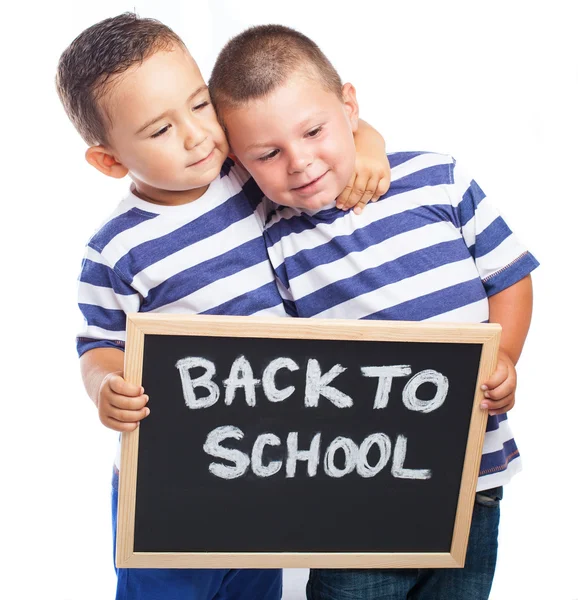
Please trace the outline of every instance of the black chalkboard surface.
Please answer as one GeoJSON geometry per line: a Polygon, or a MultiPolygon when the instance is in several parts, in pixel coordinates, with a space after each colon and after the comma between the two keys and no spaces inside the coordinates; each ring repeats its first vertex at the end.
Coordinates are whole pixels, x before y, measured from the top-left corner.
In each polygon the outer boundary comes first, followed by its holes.
{"type": "Polygon", "coordinates": [[[129,319],[125,377],[145,386],[151,412],[135,433],[123,434],[117,564],[126,567],[420,566],[463,566],[486,417],[479,407],[479,383],[494,369],[500,326],[225,317],[131,315],[129,319]]]}

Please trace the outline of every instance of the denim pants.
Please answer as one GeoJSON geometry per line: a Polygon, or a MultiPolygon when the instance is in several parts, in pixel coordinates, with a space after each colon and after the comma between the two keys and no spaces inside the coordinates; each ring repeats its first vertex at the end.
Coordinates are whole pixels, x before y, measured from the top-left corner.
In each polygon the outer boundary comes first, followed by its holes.
{"type": "Polygon", "coordinates": [[[476,496],[473,513],[465,565],[464,569],[325,569],[311,570],[307,588],[307,600],[488,600],[494,574],[497,556],[500,503],[503,491],[500,487],[479,492],[476,496]]]}
{"type": "MultiPolygon", "coordinates": [[[[132,569],[117,569],[117,587],[116,600],[280,600],[282,591],[282,571],[277,569],[132,569]]],[[[112,484],[113,547],[116,551],[116,537],[118,490],[118,472],[115,468],[112,484]]]]}

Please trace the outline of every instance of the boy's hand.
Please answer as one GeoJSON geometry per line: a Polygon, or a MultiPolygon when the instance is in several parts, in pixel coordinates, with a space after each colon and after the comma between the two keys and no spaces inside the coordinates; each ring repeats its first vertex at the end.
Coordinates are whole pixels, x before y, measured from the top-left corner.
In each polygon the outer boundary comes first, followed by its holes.
{"type": "Polygon", "coordinates": [[[135,430],[141,420],[150,414],[150,410],[146,405],[149,398],[145,395],[143,387],[125,382],[121,372],[114,372],[104,377],[100,386],[97,405],[100,419],[105,426],[120,432],[127,432],[135,430]]]}
{"type": "Polygon", "coordinates": [[[484,392],[484,398],[481,404],[481,409],[488,409],[489,415],[496,415],[504,413],[512,409],[515,403],[515,394],[517,382],[517,377],[515,365],[506,352],[500,350],[496,369],[490,378],[481,387],[484,392]]]}
{"type": "Polygon", "coordinates": [[[370,157],[357,155],[355,166],[355,170],[346,187],[337,199],[336,204],[337,208],[347,210],[353,207],[353,211],[357,214],[360,214],[365,206],[370,201],[375,201],[385,194],[389,188],[390,184],[390,170],[389,163],[385,155],[379,159],[370,157]]]}

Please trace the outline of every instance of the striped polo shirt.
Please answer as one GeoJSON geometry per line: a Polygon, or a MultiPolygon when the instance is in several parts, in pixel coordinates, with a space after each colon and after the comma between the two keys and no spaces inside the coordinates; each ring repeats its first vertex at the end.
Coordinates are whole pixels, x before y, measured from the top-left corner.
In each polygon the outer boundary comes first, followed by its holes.
{"type": "MultiPolygon", "coordinates": [[[[288,314],[301,317],[462,322],[487,322],[489,318],[488,298],[527,276],[539,263],[516,238],[473,179],[467,175],[451,156],[420,151],[389,154],[392,178],[390,190],[377,202],[369,204],[361,215],[336,209],[334,205],[315,212],[289,207],[280,208],[267,222],[265,234],[269,255],[288,314]]],[[[519,453],[505,415],[489,416],[477,490],[488,489],[506,483],[520,468],[519,453]]]]}
{"type": "Polygon", "coordinates": [[[206,193],[196,201],[178,206],[163,206],[144,201],[130,192],[88,243],[79,278],[78,301],[85,322],[77,338],[78,355],[97,347],[125,347],[126,313],[139,312],[276,316],[286,316],[267,255],[263,235],[266,207],[259,189],[247,173],[228,159],[223,166],[220,178],[211,183],[206,193]]]}

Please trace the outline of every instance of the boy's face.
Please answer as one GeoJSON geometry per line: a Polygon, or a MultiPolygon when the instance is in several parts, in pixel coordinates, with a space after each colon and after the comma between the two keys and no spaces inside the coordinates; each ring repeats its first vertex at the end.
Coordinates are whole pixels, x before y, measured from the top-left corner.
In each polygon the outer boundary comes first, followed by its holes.
{"type": "Polygon", "coordinates": [[[138,192],[149,199],[164,204],[176,204],[192,200],[202,195],[210,182],[217,177],[229,150],[225,135],[217,120],[206,85],[195,62],[186,50],[176,45],[172,50],[157,52],[139,64],[132,67],[112,82],[103,100],[106,111],[112,123],[109,129],[109,149],[114,158],[128,170],[138,192]]]}
{"type": "Polygon", "coordinates": [[[226,109],[223,116],[233,152],[249,171],[265,194],[277,204],[315,210],[331,204],[342,191],[353,173],[356,152],[352,133],[357,129],[357,106],[354,89],[349,83],[343,87],[343,101],[313,78],[296,72],[281,86],[264,98],[250,101],[245,107],[226,109]]]}

